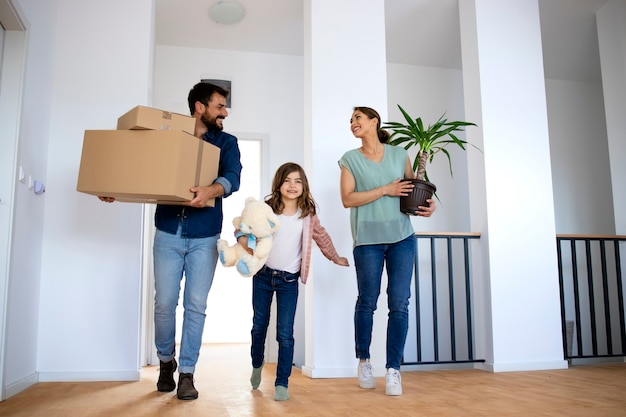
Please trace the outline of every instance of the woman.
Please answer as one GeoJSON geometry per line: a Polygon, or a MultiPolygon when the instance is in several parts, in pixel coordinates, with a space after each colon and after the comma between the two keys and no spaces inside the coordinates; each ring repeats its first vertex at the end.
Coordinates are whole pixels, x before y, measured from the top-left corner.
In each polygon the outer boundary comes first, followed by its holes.
{"type": "MultiPolygon", "coordinates": [[[[380,128],[381,118],[374,109],[367,107],[355,107],[349,124],[353,135],[361,140],[361,147],[345,153],[339,162],[341,169],[340,189],[343,206],[350,209],[350,219],[353,242],[353,252],[357,276],[358,294],[355,310],[355,344],[356,356],[359,360],[358,375],[361,388],[375,388],[376,384],[369,359],[372,334],[373,317],[380,291],[383,268],[385,264],[388,278],[387,299],[389,310],[387,328],[386,361],[386,395],[402,395],[401,377],[399,372],[408,328],[408,308],[414,263],[415,246],[414,233],[409,216],[400,211],[399,197],[408,195],[414,186],[402,178],[415,178],[407,151],[401,147],[388,145],[389,133],[380,128]]],[[[435,201],[428,199],[429,207],[420,206],[415,215],[430,217],[436,208],[435,201]]]]}

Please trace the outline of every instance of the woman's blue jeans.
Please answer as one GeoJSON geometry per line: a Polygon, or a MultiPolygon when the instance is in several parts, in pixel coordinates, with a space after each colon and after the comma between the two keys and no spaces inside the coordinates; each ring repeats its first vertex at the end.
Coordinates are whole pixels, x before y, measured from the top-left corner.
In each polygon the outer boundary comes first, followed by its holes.
{"type": "Polygon", "coordinates": [[[273,294],[276,293],[278,360],[276,373],[275,386],[281,385],[288,388],[288,380],[291,374],[294,352],[294,322],[299,289],[298,284],[299,273],[291,273],[272,269],[265,266],[253,276],[252,304],[254,313],[251,334],[251,350],[252,366],[258,369],[264,362],[264,353],[266,337],[270,319],[270,312],[273,294]]]}
{"type": "Polygon", "coordinates": [[[194,373],[202,342],[202,336],[205,320],[208,294],[212,284],[218,257],[217,242],[219,235],[206,238],[190,238],[180,237],[180,227],[176,235],[156,230],[153,247],[155,286],[155,305],[154,310],[155,332],[155,343],[159,360],[167,362],[175,357],[176,313],[183,273],[185,277],[183,301],[184,310],[179,360],[179,373],[194,373]]]}
{"type": "Polygon", "coordinates": [[[400,369],[408,328],[408,308],[410,295],[410,287],[413,273],[416,243],[413,234],[404,240],[391,244],[362,245],[354,248],[353,252],[357,277],[358,293],[354,316],[355,328],[355,343],[356,357],[360,359],[370,359],[370,347],[372,338],[373,318],[380,292],[383,268],[385,264],[388,278],[387,296],[388,314],[386,349],[386,368],[400,369]]]}

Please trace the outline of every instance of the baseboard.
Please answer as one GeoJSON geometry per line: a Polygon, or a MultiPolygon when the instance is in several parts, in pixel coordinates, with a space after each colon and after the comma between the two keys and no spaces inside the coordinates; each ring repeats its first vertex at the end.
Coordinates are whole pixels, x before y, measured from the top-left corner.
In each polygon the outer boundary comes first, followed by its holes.
{"type": "Polygon", "coordinates": [[[622,363],[626,362],[626,357],[600,357],[596,358],[571,358],[571,365],[592,365],[603,364],[622,363]]]}
{"type": "Polygon", "coordinates": [[[121,371],[117,372],[39,372],[39,382],[90,382],[113,381],[139,381],[141,376],[141,371],[121,371]]]}
{"type": "Polygon", "coordinates": [[[421,364],[401,365],[401,372],[422,371],[447,370],[460,370],[475,369],[475,364],[472,362],[465,362],[463,363],[455,363],[433,364],[421,364]]]}
{"type": "Polygon", "coordinates": [[[490,372],[512,372],[535,371],[547,370],[568,369],[568,362],[565,360],[560,360],[558,361],[532,362],[499,363],[479,363],[475,364],[475,369],[478,369],[490,372]]]}
{"type": "Polygon", "coordinates": [[[34,385],[39,382],[39,378],[38,373],[34,373],[16,382],[5,387],[5,400],[13,396],[34,385]]]}
{"type": "Polygon", "coordinates": [[[302,366],[301,370],[302,374],[308,377],[313,379],[320,378],[355,378],[357,375],[357,368],[313,368],[306,366],[302,366]]]}

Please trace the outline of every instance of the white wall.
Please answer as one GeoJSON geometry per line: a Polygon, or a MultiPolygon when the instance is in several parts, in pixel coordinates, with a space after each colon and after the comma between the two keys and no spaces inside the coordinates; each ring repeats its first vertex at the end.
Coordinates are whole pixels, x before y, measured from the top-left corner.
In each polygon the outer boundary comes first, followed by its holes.
{"type": "Polygon", "coordinates": [[[602,85],[556,80],[546,80],[546,93],[547,97],[554,195],[556,230],[559,234],[579,233],[596,234],[615,234],[615,229],[608,148],[602,89],[602,85]]]}
{"type": "Polygon", "coordinates": [[[148,103],[152,60],[152,0],[141,0],[130,3],[120,0],[100,4],[75,0],[52,1],[20,0],[20,4],[30,25],[19,155],[20,162],[46,185],[46,193],[39,197],[22,190],[18,191],[14,234],[15,238],[10,281],[6,365],[6,384],[9,388],[31,380],[36,371],[41,380],[138,379],[138,360],[140,304],[141,209],[139,205],[106,205],[95,198],[75,192],[84,129],[115,128],[117,117],[134,105],[148,103]],[[111,22],[115,22],[115,30],[111,30],[111,22]]]}
{"type": "MultiPolygon", "coordinates": [[[[355,376],[358,361],[355,354],[353,320],[357,293],[349,217],[350,211],[342,206],[339,189],[340,170],[337,162],[345,152],[360,147],[361,141],[350,132],[349,121],[354,106],[369,106],[375,108],[383,118],[388,114],[387,98],[385,51],[384,0],[369,0],[366,7],[358,0],[335,1],[331,0],[308,0],[304,2],[305,42],[305,99],[306,129],[305,150],[313,194],[320,207],[319,215],[321,223],[328,231],[339,254],[350,259],[350,267],[340,267],[330,262],[317,250],[312,253],[313,270],[306,287],[306,358],[302,373],[314,377],[355,376]]],[[[378,303],[379,309],[374,318],[370,358],[376,373],[383,373],[385,360],[386,296],[380,296],[378,303]]]]}
{"type": "Polygon", "coordinates": [[[232,133],[269,134],[270,151],[267,169],[268,175],[272,176],[276,168],[285,162],[290,161],[302,164],[304,156],[301,144],[303,139],[303,66],[302,57],[248,53],[240,53],[227,51],[189,48],[180,48],[157,45],[155,59],[154,106],[162,107],[188,115],[187,95],[190,88],[202,78],[223,78],[232,80],[232,108],[226,121],[225,130],[232,133]]]}
{"type": "MultiPolygon", "coordinates": [[[[7,396],[37,381],[38,318],[40,307],[40,277],[45,197],[37,197],[28,189],[27,185],[16,181],[15,206],[13,225],[13,236],[7,295],[7,305],[4,367],[4,380],[7,396]]],[[[25,0],[15,4],[27,26],[25,70],[22,103],[22,109],[37,109],[37,111],[22,111],[18,147],[18,166],[22,166],[25,172],[45,181],[47,161],[47,134],[50,125],[51,89],[51,74],[40,69],[52,67],[52,52],[47,47],[54,34],[54,21],[47,17],[55,14],[55,0],[42,5],[34,1],[25,0]]]]}
{"type": "Polygon", "coordinates": [[[626,0],[610,0],[597,13],[596,20],[597,24],[603,85],[603,90],[606,125],[610,155],[613,205],[615,213],[615,224],[616,234],[626,235],[626,212],[623,208],[626,203],[626,189],[623,185],[623,179],[626,175],[626,166],[623,162],[626,157],[626,140],[624,140],[624,132],[623,123],[626,110],[626,31],[624,23],[626,19],[626,0]]]}
{"type": "MultiPolygon", "coordinates": [[[[390,121],[404,121],[403,117],[397,106],[399,104],[414,118],[421,117],[425,124],[434,124],[443,113],[448,120],[464,120],[462,71],[458,70],[395,64],[389,63],[388,68],[388,104],[390,121]]],[[[417,218],[412,219],[416,231],[461,232],[470,232],[467,162],[467,153],[455,145],[449,149],[454,173],[451,177],[449,163],[443,153],[439,154],[428,168],[429,178],[438,187],[437,194],[439,198],[436,214],[429,219],[417,218]]],[[[470,146],[468,152],[481,152],[470,146]]],[[[458,133],[459,138],[465,139],[465,133],[458,133]]]]}
{"type": "MultiPolygon", "coordinates": [[[[478,120],[484,155],[483,161],[472,161],[471,172],[485,172],[485,184],[473,184],[472,191],[485,192],[484,197],[473,192],[470,199],[484,203],[482,210],[472,210],[472,226],[482,233],[480,249],[489,253],[476,266],[483,266],[487,272],[475,275],[476,282],[488,282],[490,299],[488,305],[491,309],[486,320],[477,321],[477,354],[486,356],[485,366],[496,371],[565,367],[562,351],[554,217],[548,126],[538,5],[536,1],[513,0],[496,4],[487,0],[470,0],[460,3],[460,12],[466,109],[469,116],[478,120]]],[[[477,306],[480,312],[484,305],[477,306]]]]}

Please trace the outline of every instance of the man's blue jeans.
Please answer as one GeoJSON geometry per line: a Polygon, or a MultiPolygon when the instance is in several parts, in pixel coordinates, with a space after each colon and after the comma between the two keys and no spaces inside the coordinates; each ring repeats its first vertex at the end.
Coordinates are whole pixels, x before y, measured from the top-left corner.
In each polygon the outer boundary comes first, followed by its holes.
{"type": "Polygon", "coordinates": [[[187,238],[181,237],[180,227],[176,236],[156,229],[153,248],[155,285],[155,306],[154,310],[155,332],[155,342],[158,358],[166,363],[175,357],[176,312],[183,273],[185,277],[183,301],[184,312],[179,361],[179,373],[194,373],[202,342],[202,336],[205,320],[208,294],[212,284],[218,257],[217,242],[219,235],[207,238],[187,238]]]}
{"type": "Polygon", "coordinates": [[[357,276],[358,294],[355,310],[355,343],[356,357],[360,359],[370,358],[370,347],[372,338],[373,318],[381,288],[383,267],[385,263],[388,280],[387,295],[388,311],[387,335],[386,348],[386,368],[400,369],[408,328],[408,309],[416,246],[414,235],[403,240],[392,244],[361,245],[354,248],[353,252],[357,276]]]}
{"type": "Polygon", "coordinates": [[[276,373],[275,386],[280,385],[288,388],[288,380],[291,374],[294,352],[294,322],[299,289],[298,284],[299,273],[291,273],[264,267],[253,276],[253,286],[252,301],[254,313],[251,334],[252,341],[251,348],[252,367],[259,368],[264,363],[264,353],[266,337],[270,319],[270,312],[273,295],[276,292],[277,312],[277,326],[278,360],[276,373]]]}

